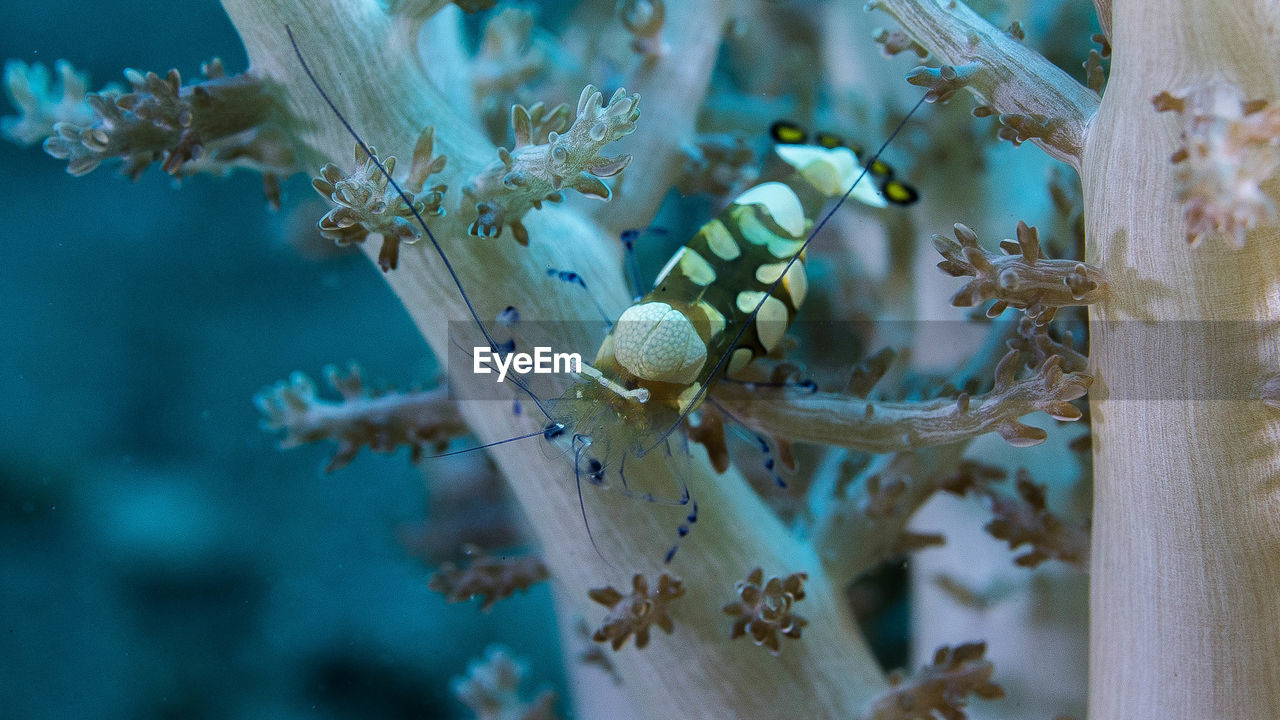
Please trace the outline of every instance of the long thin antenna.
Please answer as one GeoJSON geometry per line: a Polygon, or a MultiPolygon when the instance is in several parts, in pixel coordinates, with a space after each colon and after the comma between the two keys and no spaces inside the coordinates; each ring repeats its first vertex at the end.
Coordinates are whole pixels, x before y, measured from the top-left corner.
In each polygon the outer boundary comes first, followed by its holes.
{"type": "Polygon", "coordinates": [[[484,444],[428,456],[426,456],[422,459],[433,459],[460,455],[534,437],[545,436],[548,431],[545,429],[534,432],[484,444]]]}
{"type": "MultiPolygon", "coordinates": [[[[285,29],[296,56],[309,79],[323,100],[362,150],[370,159],[389,182],[409,209],[429,239],[432,246],[444,265],[461,296],[470,314],[493,352],[498,352],[499,348],[482,321],[466,293],[456,271],[429,227],[415,206],[413,198],[402,189],[337,107],[319,82],[302,53],[290,26],[286,24],[285,29]]],[[[521,379],[513,377],[512,382],[529,395],[535,404],[547,418],[552,419],[541,401],[521,379]]]]}
{"type": "MultiPolygon", "coordinates": [[[[774,282],[770,285],[752,311],[741,324],[729,347],[733,349],[754,321],[763,306],[786,276],[788,272],[819,232],[846,201],[889,145],[901,131],[909,120],[925,101],[926,97],[922,96],[912,108],[898,123],[894,129],[882,143],[854,181],[839,199],[819,220],[795,254],[794,253],[774,282]]],[[[711,383],[709,381],[701,386],[687,408],[657,439],[650,447],[641,449],[644,454],[652,451],[674,431],[700,403],[705,396],[711,383]]],[[[731,356],[733,352],[724,352],[708,376],[708,381],[719,372],[731,356]]]]}

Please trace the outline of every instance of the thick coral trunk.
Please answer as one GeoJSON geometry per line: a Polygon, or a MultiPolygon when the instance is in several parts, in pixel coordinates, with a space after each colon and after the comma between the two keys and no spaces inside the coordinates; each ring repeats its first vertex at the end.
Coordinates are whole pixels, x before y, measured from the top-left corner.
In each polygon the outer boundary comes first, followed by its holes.
{"type": "MultiPolygon", "coordinates": [[[[852,717],[885,682],[845,610],[840,590],[833,587],[812,552],[792,538],[737,474],[715,477],[703,462],[656,458],[645,466],[627,464],[628,477],[639,486],[669,495],[673,473],[688,478],[702,517],[669,570],[683,577],[688,592],[671,607],[676,635],[657,635],[644,651],[626,648],[615,657],[638,717],[852,717]],[[743,640],[729,641],[730,622],[720,607],[734,598],[734,584],[758,564],[771,574],[809,573],[808,597],[796,610],[811,622],[800,642],[787,641],[779,659],[743,640]]],[[[440,180],[449,183],[448,215],[434,226],[482,318],[493,318],[502,307],[516,305],[524,318],[547,320],[591,319],[592,309],[546,277],[546,266],[574,268],[616,310],[626,299],[618,257],[605,232],[570,208],[547,208],[525,218],[533,242],[522,249],[507,235],[493,240],[466,237],[465,228],[475,211],[458,203],[458,187],[495,156],[494,149],[435,92],[412,59],[412,48],[386,47],[392,24],[371,1],[225,0],[224,4],[246,44],[253,70],[284,86],[287,105],[297,119],[304,161],[317,168],[325,158],[340,161],[351,156],[352,143],[309,85],[288,44],[283,25],[291,24],[319,77],[358,130],[384,153],[406,156],[423,124],[436,126],[436,151],[450,158],[440,180]]],[[[598,555],[585,532],[570,464],[529,442],[501,447],[493,452],[535,532],[560,591],[578,604],[561,610],[598,620],[604,610],[588,602],[586,589],[606,585],[628,587],[632,572],[661,572],[663,551],[685,511],[624,499],[614,492],[583,488],[598,555]]],[[[403,249],[399,267],[386,278],[436,353],[445,358],[451,340],[474,343],[478,338],[458,293],[426,241],[403,249]]],[[[481,441],[493,441],[538,429],[529,403],[523,417],[513,416],[511,401],[461,401],[461,410],[481,441]]],[[[565,323],[556,344],[589,354],[598,342],[585,323],[565,323]]],[[[451,368],[452,391],[463,399],[476,380],[463,368],[451,368]]]]}
{"type": "MultiPolygon", "coordinates": [[[[1098,116],[1092,124],[1083,164],[1090,260],[1101,263],[1111,279],[1112,299],[1094,308],[1091,341],[1096,479],[1091,594],[1091,717],[1136,719],[1274,718],[1280,703],[1280,435],[1280,416],[1257,398],[1264,380],[1280,368],[1280,287],[1280,231],[1270,225],[1249,233],[1244,249],[1234,249],[1227,238],[1209,235],[1199,247],[1189,247],[1170,156],[1178,145],[1178,120],[1172,113],[1158,114],[1151,104],[1156,93],[1209,83],[1233,83],[1249,98],[1280,99],[1275,3],[1130,0],[1113,4],[1113,71],[1098,116]]],[[[1265,187],[1275,200],[1275,181],[1265,187]]]]}

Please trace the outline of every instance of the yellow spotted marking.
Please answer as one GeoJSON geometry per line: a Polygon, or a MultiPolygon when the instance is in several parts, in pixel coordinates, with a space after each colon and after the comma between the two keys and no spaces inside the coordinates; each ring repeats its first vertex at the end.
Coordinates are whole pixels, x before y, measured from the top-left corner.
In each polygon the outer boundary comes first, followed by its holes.
{"type": "Polygon", "coordinates": [[[742,291],[737,296],[735,300],[735,304],[740,311],[747,314],[752,313],[760,302],[765,297],[765,293],[760,291],[742,291]]]}
{"type": "Polygon", "coordinates": [[[726,373],[726,375],[732,376],[747,366],[753,358],[753,353],[748,348],[738,348],[733,351],[726,373]]]}
{"type": "Polygon", "coordinates": [[[841,147],[829,149],[813,146],[780,146],[775,149],[781,158],[799,172],[804,179],[825,195],[832,196],[843,192],[857,176],[858,166],[856,158],[849,149],[841,147]]]}
{"type": "Polygon", "coordinates": [[[758,185],[741,194],[734,202],[738,206],[762,205],[775,223],[784,231],[795,237],[801,236],[806,230],[806,220],[801,202],[793,190],[784,183],[773,181],[758,185]]]}
{"type": "Polygon", "coordinates": [[[771,128],[771,134],[775,141],[782,143],[803,143],[806,139],[806,132],[799,126],[783,121],[777,121],[771,128]]]}
{"type": "Polygon", "coordinates": [[[742,254],[736,242],[723,223],[717,219],[713,219],[698,232],[705,238],[710,249],[716,256],[726,261],[732,261],[742,254]]]}
{"type": "Polygon", "coordinates": [[[710,304],[704,301],[699,301],[696,306],[707,318],[710,328],[708,337],[708,341],[716,336],[723,331],[726,325],[726,320],[723,314],[710,304]]]}
{"type": "Polygon", "coordinates": [[[882,161],[878,160],[870,165],[869,170],[871,174],[883,177],[888,176],[892,176],[893,171],[889,165],[882,161]]]}
{"type": "Polygon", "coordinates": [[[793,308],[797,309],[802,305],[807,293],[807,277],[805,269],[801,262],[795,262],[787,272],[783,281],[783,286],[788,292],[791,298],[793,308]]]}
{"type": "Polygon", "coordinates": [[[786,305],[776,298],[759,291],[742,291],[737,295],[735,303],[740,311],[750,314],[759,304],[760,308],[755,319],[757,334],[761,344],[768,352],[780,341],[786,330],[788,319],[788,311],[786,305]]]}
{"type": "Polygon", "coordinates": [[[678,265],[681,272],[694,284],[704,287],[711,285],[716,280],[717,274],[713,268],[699,253],[686,247],[686,252],[682,253],[678,265]]]}
{"type": "Polygon", "coordinates": [[[779,146],[774,149],[782,159],[793,167],[803,178],[826,196],[840,196],[853,185],[851,198],[873,207],[885,207],[887,203],[871,182],[864,180],[854,185],[863,171],[852,151],[845,147],[826,149],[814,146],[797,145],[793,146],[779,146]]]}
{"type": "Polygon", "coordinates": [[[756,317],[756,324],[757,332],[761,345],[768,351],[772,350],[782,338],[786,332],[788,321],[788,311],[786,305],[780,300],[775,297],[770,296],[765,301],[756,317]]]}
{"type": "Polygon", "coordinates": [[[772,285],[782,274],[787,268],[788,262],[775,263],[762,265],[758,268],[755,274],[757,281],[765,285],[772,285]]]}
{"type": "Polygon", "coordinates": [[[918,195],[912,188],[896,180],[892,180],[884,184],[883,192],[890,201],[901,204],[905,204],[913,202],[917,199],[918,195]]]}
{"type": "Polygon", "coordinates": [[[694,382],[682,391],[677,398],[678,411],[682,414],[690,410],[689,406],[697,396],[702,387],[701,383],[694,382]]]}
{"type": "Polygon", "coordinates": [[[743,238],[749,243],[765,246],[774,257],[781,258],[789,258],[799,251],[803,245],[803,241],[781,237],[762,223],[751,208],[743,206],[736,206],[731,213],[743,238]]]}

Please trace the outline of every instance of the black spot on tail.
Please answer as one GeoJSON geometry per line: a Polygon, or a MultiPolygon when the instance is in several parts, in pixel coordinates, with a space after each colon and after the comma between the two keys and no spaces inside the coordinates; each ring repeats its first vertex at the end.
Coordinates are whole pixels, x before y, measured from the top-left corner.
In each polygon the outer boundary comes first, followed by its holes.
{"type": "Polygon", "coordinates": [[[836,134],[825,131],[817,131],[814,137],[814,143],[819,146],[828,149],[832,149],[840,147],[849,147],[843,138],[836,134]]]}
{"type": "Polygon", "coordinates": [[[802,144],[808,141],[808,133],[798,124],[788,120],[781,120],[773,122],[769,129],[770,136],[776,143],[783,144],[802,144]]]}
{"type": "Polygon", "coordinates": [[[887,201],[894,204],[904,206],[913,204],[919,200],[919,192],[912,186],[902,181],[895,179],[889,179],[882,183],[880,187],[880,191],[887,201]]]}

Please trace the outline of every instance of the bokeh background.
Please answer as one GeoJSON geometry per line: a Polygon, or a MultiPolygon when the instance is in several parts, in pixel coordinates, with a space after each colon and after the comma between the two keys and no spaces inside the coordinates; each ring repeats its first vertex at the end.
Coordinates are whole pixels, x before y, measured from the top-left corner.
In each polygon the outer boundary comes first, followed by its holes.
{"type": "MultiPolygon", "coordinates": [[[[278,452],[275,438],[259,429],[253,394],[298,369],[318,378],[323,365],[358,360],[371,380],[400,384],[432,381],[435,370],[429,351],[371,264],[356,252],[315,259],[309,226],[324,212],[304,177],[287,182],[285,210],[268,212],[257,176],[193,177],[179,189],[155,166],[131,184],[108,166],[77,179],[39,149],[0,142],[0,223],[8,230],[0,244],[0,667],[0,718],[443,718],[468,716],[449,693],[449,681],[498,638],[529,663],[528,688],[563,685],[548,588],[543,584],[481,615],[473,605],[450,606],[425,586],[429,570],[401,541],[425,518],[427,499],[422,476],[404,457],[367,455],[335,474],[322,473],[329,449],[318,446],[278,452]]],[[[117,81],[125,67],[195,76],[202,61],[218,55],[234,73],[247,64],[239,39],[216,1],[184,0],[174,3],[10,3],[1,26],[0,56],[32,62],[64,58],[89,71],[93,88],[117,81]]]]}

